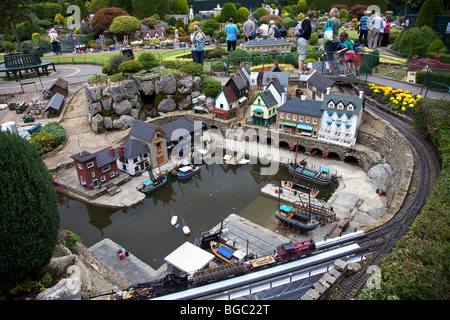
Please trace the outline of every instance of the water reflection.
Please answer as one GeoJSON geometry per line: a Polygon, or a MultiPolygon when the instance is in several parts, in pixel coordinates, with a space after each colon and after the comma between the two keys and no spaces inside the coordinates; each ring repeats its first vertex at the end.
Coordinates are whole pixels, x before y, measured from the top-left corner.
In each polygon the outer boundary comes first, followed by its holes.
{"type": "MultiPolygon", "coordinates": [[[[281,166],[277,173],[272,176],[260,176],[262,165],[258,164],[239,165],[217,164],[208,165],[204,164],[199,173],[186,180],[178,180],[176,176],[168,175],[168,182],[155,192],[147,196],[143,203],[135,208],[124,210],[110,209],[82,203],[68,198],[66,204],[60,207],[61,224],[63,228],[71,230],[80,235],[84,243],[88,247],[105,238],[111,239],[154,268],[158,268],[164,263],[163,258],[187,240],[193,243],[196,237],[220,223],[221,219],[233,213],[238,214],[256,223],[274,230],[276,226],[276,221],[272,214],[277,202],[260,195],[260,189],[269,182],[279,185],[281,180],[286,180],[290,178],[287,166],[281,166]],[[191,237],[184,236],[181,222],[178,230],[170,225],[171,213],[177,215],[180,223],[183,219],[191,230],[191,237]]],[[[335,185],[331,187],[321,186],[321,196],[329,196],[335,185]]],[[[305,186],[310,182],[305,181],[305,186]]]]}

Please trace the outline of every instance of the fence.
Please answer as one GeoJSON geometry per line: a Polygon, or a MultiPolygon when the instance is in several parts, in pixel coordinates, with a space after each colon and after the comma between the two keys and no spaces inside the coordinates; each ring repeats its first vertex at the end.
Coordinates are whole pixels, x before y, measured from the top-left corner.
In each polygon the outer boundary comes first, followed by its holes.
{"type": "MultiPolygon", "coordinates": [[[[200,11],[209,11],[217,7],[218,3],[222,8],[224,6],[223,5],[230,2],[231,1],[225,0],[214,0],[210,1],[188,1],[188,5],[193,7],[194,13],[198,13],[200,11]]],[[[241,5],[242,6],[253,10],[259,7],[261,7],[262,0],[242,0],[238,1],[241,5]]]]}

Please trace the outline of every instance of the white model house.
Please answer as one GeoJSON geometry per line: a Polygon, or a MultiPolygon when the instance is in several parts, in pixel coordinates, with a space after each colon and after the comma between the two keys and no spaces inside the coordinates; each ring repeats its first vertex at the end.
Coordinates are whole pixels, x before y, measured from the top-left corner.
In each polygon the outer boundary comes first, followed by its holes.
{"type": "Polygon", "coordinates": [[[116,153],[118,153],[119,157],[117,160],[117,165],[119,170],[126,172],[131,175],[135,175],[136,173],[145,171],[146,167],[150,166],[150,150],[147,144],[138,140],[131,138],[116,148],[116,153]]]}
{"type": "Polygon", "coordinates": [[[321,109],[323,112],[320,124],[318,139],[319,140],[343,146],[350,147],[355,145],[357,136],[357,131],[362,119],[362,114],[364,106],[364,96],[362,90],[358,96],[342,94],[330,93],[330,89],[328,89],[322,103],[321,109]]]}

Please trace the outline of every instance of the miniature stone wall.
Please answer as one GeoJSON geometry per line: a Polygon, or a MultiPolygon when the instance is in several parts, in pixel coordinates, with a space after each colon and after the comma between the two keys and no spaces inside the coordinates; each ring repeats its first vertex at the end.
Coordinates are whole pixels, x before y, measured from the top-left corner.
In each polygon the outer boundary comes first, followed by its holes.
{"type": "Polygon", "coordinates": [[[188,76],[178,81],[171,73],[160,77],[151,76],[137,76],[123,81],[105,86],[90,85],[86,83],[85,89],[88,119],[92,129],[96,132],[115,129],[121,130],[131,127],[135,119],[144,119],[148,116],[156,115],[160,112],[164,113],[176,110],[183,110],[192,108],[195,105],[202,105],[206,107],[212,107],[215,101],[211,98],[207,98],[201,91],[201,78],[188,76]]]}

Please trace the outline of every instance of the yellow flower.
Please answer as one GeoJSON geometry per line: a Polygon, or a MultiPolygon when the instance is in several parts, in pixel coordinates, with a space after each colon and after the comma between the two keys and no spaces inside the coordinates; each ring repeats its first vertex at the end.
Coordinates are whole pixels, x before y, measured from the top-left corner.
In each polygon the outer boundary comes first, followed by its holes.
{"type": "Polygon", "coordinates": [[[375,89],[374,92],[377,93],[380,91],[377,89],[375,89]]]}
{"type": "Polygon", "coordinates": [[[390,97],[390,99],[391,101],[395,99],[394,97],[390,97]]]}
{"type": "Polygon", "coordinates": [[[402,108],[403,113],[406,109],[405,107],[402,107],[402,108]]]}
{"type": "Polygon", "coordinates": [[[411,103],[410,105],[409,103],[409,107],[413,108],[414,106],[415,105],[411,103]]]}
{"type": "Polygon", "coordinates": [[[421,95],[417,95],[417,99],[421,99],[423,97],[421,95]]]}

